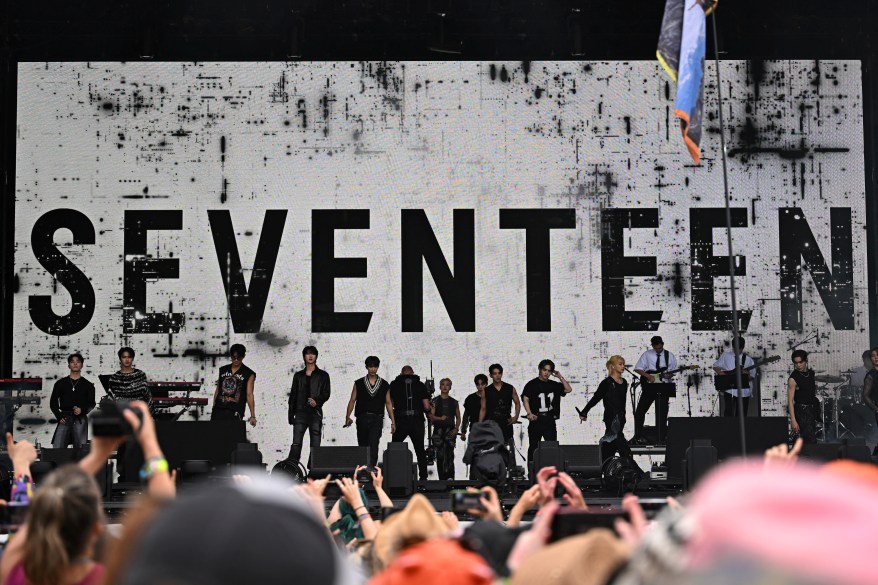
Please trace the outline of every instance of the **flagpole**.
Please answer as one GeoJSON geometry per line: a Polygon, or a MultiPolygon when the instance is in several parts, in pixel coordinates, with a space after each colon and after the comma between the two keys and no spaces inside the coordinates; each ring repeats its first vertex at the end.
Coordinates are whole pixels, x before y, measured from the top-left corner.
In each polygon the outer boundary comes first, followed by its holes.
{"type": "MultiPolygon", "coordinates": [[[[741,349],[738,342],[740,334],[736,297],[735,273],[736,267],[735,258],[733,251],[732,224],[727,163],[727,155],[724,134],[723,109],[718,42],[717,37],[716,12],[715,6],[711,13],[713,37],[719,119],[725,205],[727,246],[729,263],[730,287],[730,296],[733,338],[732,342],[736,365],[740,364],[741,349]]],[[[735,370],[737,393],[737,400],[741,448],[742,455],[746,457],[746,442],[745,417],[742,392],[743,388],[741,368],[736,366],[735,370]]]]}

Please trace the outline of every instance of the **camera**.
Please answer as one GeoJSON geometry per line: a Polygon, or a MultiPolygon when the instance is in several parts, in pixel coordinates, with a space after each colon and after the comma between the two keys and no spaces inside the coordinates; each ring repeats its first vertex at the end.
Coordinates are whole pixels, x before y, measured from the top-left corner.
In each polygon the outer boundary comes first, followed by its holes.
{"type": "Polygon", "coordinates": [[[361,485],[367,485],[372,483],[372,478],[371,473],[375,469],[371,467],[365,467],[356,472],[356,481],[361,485]]]}
{"type": "Polygon", "coordinates": [[[556,513],[552,521],[550,542],[555,542],[566,537],[584,533],[595,528],[603,528],[615,531],[615,523],[617,519],[629,520],[627,512],[616,508],[597,511],[585,511],[563,508],[556,513]]]}
{"type": "Polygon", "coordinates": [[[450,493],[450,500],[451,510],[456,513],[467,513],[469,509],[485,510],[481,502],[483,495],[481,492],[470,492],[463,490],[452,490],[450,493]]]}
{"type": "Polygon", "coordinates": [[[114,401],[106,398],[101,400],[99,406],[92,415],[91,419],[93,436],[119,437],[133,434],[133,430],[128,422],[123,415],[124,410],[129,410],[133,412],[142,423],[144,414],[138,409],[131,408],[129,401],[114,401]]]}

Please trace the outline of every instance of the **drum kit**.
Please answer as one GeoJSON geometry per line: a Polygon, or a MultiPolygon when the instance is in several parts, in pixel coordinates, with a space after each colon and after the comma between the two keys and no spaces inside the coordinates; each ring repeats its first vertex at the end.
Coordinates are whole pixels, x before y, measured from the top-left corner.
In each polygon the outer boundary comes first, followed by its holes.
{"type": "Polygon", "coordinates": [[[870,409],[863,404],[862,389],[851,384],[851,376],[855,370],[841,371],[839,376],[820,374],[815,376],[818,397],[822,398],[823,416],[823,440],[835,440],[858,437],[867,437],[875,427],[875,419],[870,409]]]}

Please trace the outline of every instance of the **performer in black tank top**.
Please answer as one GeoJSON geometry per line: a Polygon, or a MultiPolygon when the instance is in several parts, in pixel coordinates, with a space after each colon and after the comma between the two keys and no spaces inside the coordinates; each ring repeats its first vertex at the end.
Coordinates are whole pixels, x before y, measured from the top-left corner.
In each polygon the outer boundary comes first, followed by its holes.
{"type": "Polygon", "coordinates": [[[816,395],[816,389],[814,372],[808,366],[808,353],[803,350],[795,350],[792,354],[794,369],[788,380],[788,409],[792,434],[801,437],[805,443],[816,443],[820,410],[820,405],[816,395]]]}
{"type": "Polygon", "coordinates": [[[440,395],[432,398],[430,418],[433,424],[433,430],[431,438],[431,443],[436,454],[436,461],[437,473],[440,480],[454,479],[455,472],[454,465],[454,450],[461,419],[461,414],[458,401],[450,396],[452,381],[448,378],[442,378],[439,383],[440,395]]]}

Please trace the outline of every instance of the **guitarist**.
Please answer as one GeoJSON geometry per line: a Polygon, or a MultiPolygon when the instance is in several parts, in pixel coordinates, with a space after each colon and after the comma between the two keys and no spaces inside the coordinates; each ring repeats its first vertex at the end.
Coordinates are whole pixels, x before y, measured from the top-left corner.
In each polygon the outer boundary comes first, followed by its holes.
{"type": "Polygon", "coordinates": [[[743,399],[744,416],[747,416],[749,403],[752,393],[753,377],[749,373],[756,365],[752,358],[744,353],[744,338],[738,336],[738,342],[741,353],[740,364],[736,364],[734,349],[734,345],[727,351],[721,354],[720,358],[713,364],[714,371],[719,375],[735,375],[736,365],[738,365],[746,369],[742,374],[742,382],[743,388],[739,389],[731,388],[725,391],[723,397],[723,415],[729,417],[738,415],[738,393],[740,392],[743,399]]]}
{"type": "MultiPolygon", "coordinates": [[[[675,370],[679,367],[676,356],[664,348],[663,339],[659,336],[652,336],[651,341],[652,349],[642,353],[633,370],[641,376],[641,394],[634,412],[634,433],[631,444],[645,444],[647,441],[643,435],[643,431],[646,414],[654,402],[658,401],[656,408],[667,415],[669,399],[667,396],[662,396],[654,389],[650,385],[657,382],[671,382],[671,376],[661,374],[669,370],[675,370]]],[[[665,434],[657,429],[660,434],[665,434]]]]}

